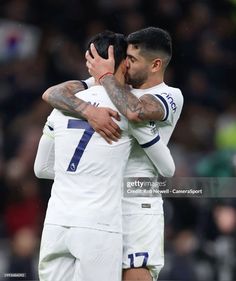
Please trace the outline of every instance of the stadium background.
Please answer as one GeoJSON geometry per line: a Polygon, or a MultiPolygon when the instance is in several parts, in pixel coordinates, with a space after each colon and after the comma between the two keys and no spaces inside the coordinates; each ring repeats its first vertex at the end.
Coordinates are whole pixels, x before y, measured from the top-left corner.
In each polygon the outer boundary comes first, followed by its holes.
{"type": "MultiPolygon", "coordinates": [[[[109,29],[127,34],[143,27],[151,25],[167,29],[173,37],[173,59],[166,75],[166,83],[182,89],[185,99],[184,110],[170,143],[170,147],[176,163],[176,176],[194,177],[205,176],[217,176],[232,177],[236,175],[236,147],[235,58],[236,42],[236,1],[144,0],[43,0],[39,1],[27,0],[0,1],[0,173],[0,280],[37,280],[36,270],[39,241],[45,209],[50,191],[51,181],[35,179],[32,169],[38,142],[44,122],[51,108],[41,100],[42,93],[51,85],[70,79],[82,79],[88,76],[85,66],[84,53],[86,42],[90,36],[105,29],[109,29]],[[25,277],[6,277],[5,273],[26,273],[25,277]]],[[[236,199],[219,199],[174,198],[165,200],[165,214],[166,218],[165,239],[166,265],[161,274],[160,280],[207,280],[230,281],[236,280],[236,199]]]]}

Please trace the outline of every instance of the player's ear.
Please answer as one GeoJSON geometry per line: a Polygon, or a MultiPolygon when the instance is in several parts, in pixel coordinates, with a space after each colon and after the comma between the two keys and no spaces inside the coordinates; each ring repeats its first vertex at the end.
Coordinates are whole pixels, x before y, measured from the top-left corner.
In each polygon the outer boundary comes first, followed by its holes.
{"type": "Polygon", "coordinates": [[[152,67],[151,71],[154,72],[159,72],[161,69],[163,64],[162,59],[158,58],[157,58],[155,59],[154,59],[152,63],[152,67]]]}

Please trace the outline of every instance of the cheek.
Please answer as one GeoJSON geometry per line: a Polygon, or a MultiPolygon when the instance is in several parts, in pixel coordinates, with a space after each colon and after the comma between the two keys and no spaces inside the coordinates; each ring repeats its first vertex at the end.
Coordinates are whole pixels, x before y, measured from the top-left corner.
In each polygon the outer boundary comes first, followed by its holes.
{"type": "Polygon", "coordinates": [[[131,73],[136,73],[137,72],[139,68],[138,68],[137,64],[134,64],[130,63],[128,71],[131,73]]]}
{"type": "Polygon", "coordinates": [[[146,68],[142,65],[136,65],[138,64],[134,65],[132,66],[134,67],[130,68],[129,74],[133,77],[139,77],[143,75],[143,74],[147,72],[146,68]]]}

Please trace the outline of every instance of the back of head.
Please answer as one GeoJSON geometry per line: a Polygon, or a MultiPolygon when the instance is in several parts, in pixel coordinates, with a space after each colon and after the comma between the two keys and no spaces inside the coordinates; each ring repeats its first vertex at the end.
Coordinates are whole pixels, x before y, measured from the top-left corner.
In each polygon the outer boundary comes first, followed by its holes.
{"type": "Polygon", "coordinates": [[[166,68],[170,61],[172,56],[172,41],[169,33],[166,31],[160,28],[154,27],[149,27],[137,31],[130,34],[127,39],[127,43],[135,46],[135,48],[140,49],[140,54],[147,58],[153,59],[158,56],[162,56],[164,63],[164,68],[166,68]]]}
{"type": "MultiPolygon", "coordinates": [[[[91,38],[88,44],[88,48],[89,50],[90,51],[89,47],[92,42],[94,44],[97,51],[99,55],[105,59],[109,58],[108,57],[108,47],[113,44],[114,48],[115,69],[115,71],[116,71],[122,61],[126,58],[127,44],[126,40],[123,34],[115,33],[111,31],[105,31],[98,34],[91,38]]],[[[92,56],[91,51],[90,53],[92,56]]]]}

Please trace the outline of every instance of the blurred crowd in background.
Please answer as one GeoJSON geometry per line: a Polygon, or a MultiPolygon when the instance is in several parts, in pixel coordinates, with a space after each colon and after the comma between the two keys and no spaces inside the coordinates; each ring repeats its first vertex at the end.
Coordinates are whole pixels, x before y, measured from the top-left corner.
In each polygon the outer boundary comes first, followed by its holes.
{"type": "MultiPolygon", "coordinates": [[[[173,39],[173,58],[166,74],[166,84],[181,88],[185,100],[184,109],[169,145],[176,163],[176,177],[236,177],[236,81],[234,76],[236,72],[236,0],[207,0],[203,1],[191,0],[42,0],[38,1],[28,0],[0,0],[0,171],[0,280],[37,280],[37,266],[39,243],[45,211],[50,193],[51,181],[36,179],[33,172],[33,164],[42,128],[51,108],[41,100],[41,95],[49,86],[72,79],[84,79],[88,77],[84,56],[88,39],[93,35],[106,29],[127,34],[147,26],[157,26],[169,31],[173,39]],[[7,273],[22,273],[17,276],[7,276],[7,273]]],[[[167,198],[164,203],[166,220],[165,235],[166,264],[161,273],[160,280],[199,280],[236,281],[236,198],[203,198],[167,198]]]]}

